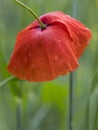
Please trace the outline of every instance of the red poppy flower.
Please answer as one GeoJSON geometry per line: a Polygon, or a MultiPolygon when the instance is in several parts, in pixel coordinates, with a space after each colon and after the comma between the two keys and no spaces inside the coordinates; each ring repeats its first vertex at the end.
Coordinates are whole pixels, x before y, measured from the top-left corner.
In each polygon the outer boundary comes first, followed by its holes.
{"type": "Polygon", "coordinates": [[[91,37],[91,33],[89,29],[79,22],[73,18],[61,12],[52,12],[44,15],[40,17],[41,21],[46,25],[46,29],[41,29],[39,23],[35,21],[20,32],[19,33],[16,40],[16,44],[14,50],[11,60],[8,66],[8,71],[17,77],[23,80],[32,81],[47,81],[55,79],[56,77],[60,75],[64,75],[70,72],[75,70],[78,66],[78,58],[80,57],[88,43],[91,37]]]}

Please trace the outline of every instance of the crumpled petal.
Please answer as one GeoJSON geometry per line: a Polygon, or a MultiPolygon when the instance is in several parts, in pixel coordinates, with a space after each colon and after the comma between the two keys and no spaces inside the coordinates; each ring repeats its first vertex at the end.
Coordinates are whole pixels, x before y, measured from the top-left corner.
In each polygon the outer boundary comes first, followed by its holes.
{"type": "Polygon", "coordinates": [[[67,30],[65,31],[68,31],[70,37],[72,38],[73,42],[74,43],[70,44],[70,46],[73,50],[76,55],[77,58],[79,58],[82,54],[84,50],[88,44],[88,43],[92,36],[91,31],[84,25],[75,19],[69,16],[70,15],[66,15],[63,13],[58,11],[58,12],[51,13],[47,13],[46,15],[41,16],[41,20],[46,23],[50,24],[55,22],[57,21],[65,25],[65,26],[67,30]],[[59,16],[60,14],[60,18],[59,16]]]}
{"type": "Polygon", "coordinates": [[[53,12],[44,15],[40,17],[43,23],[47,25],[45,29],[41,31],[41,29],[38,22],[36,21],[35,21],[20,32],[19,32],[17,37],[15,46],[14,51],[9,64],[8,67],[8,71],[17,77],[23,80],[26,80],[32,82],[36,82],[49,81],[55,79],[57,76],[66,74],[70,72],[75,70],[78,66],[78,58],[80,57],[88,43],[88,42],[91,37],[91,32],[86,27],[76,20],[65,14],[61,12],[53,12]]]}

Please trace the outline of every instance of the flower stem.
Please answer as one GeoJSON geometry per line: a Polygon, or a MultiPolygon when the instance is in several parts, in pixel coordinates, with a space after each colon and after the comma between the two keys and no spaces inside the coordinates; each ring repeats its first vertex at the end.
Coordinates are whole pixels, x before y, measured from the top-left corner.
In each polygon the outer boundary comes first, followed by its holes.
{"type": "Polygon", "coordinates": [[[23,3],[18,0],[13,0],[13,1],[24,8],[30,12],[39,23],[42,29],[44,29],[46,26],[39,18],[37,14],[29,7],[23,3]]]}
{"type": "Polygon", "coordinates": [[[17,125],[16,123],[17,130],[22,130],[22,115],[21,106],[21,102],[19,100],[17,103],[16,114],[17,125]]]}
{"type": "Polygon", "coordinates": [[[16,79],[16,78],[12,76],[6,79],[1,82],[0,83],[0,89],[2,87],[10,81],[16,79]]]}
{"type": "MultiPolygon", "coordinates": [[[[69,130],[73,130],[73,109],[74,105],[73,107],[74,95],[74,88],[73,90],[74,84],[74,72],[71,72],[70,75],[69,79],[70,85],[69,83],[70,88],[69,92],[70,90],[69,94],[70,98],[69,96],[69,130]]],[[[77,5],[77,1],[75,0],[73,0],[73,17],[76,18],[76,13],[77,9],[76,11],[77,5]]]]}
{"type": "Polygon", "coordinates": [[[73,79],[74,81],[73,76],[74,73],[72,72],[70,73],[69,82],[70,80],[69,85],[70,86],[69,90],[70,88],[69,93],[69,130],[72,130],[73,116],[73,79]]]}

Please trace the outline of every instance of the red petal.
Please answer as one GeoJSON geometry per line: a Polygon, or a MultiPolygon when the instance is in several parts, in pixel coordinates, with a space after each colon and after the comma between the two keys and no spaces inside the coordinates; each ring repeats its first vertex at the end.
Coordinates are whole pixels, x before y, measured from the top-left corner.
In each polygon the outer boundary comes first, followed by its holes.
{"type": "Polygon", "coordinates": [[[74,52],[78,59],[80,56],[81,56],[84,50],[88,44],[88,43],[91,38],[91,31],[85,26],[78,21],[74,19],[69,16],[66,15],[65,20],[66,18],[66,26],[69,32],[71,37],[73,40],[73,44],[72,45],[74,52]]]}
{"type": "Polygon", "coordinates": [[[48,13],[42,16],[41,15],[41,20],[45,23],[50,24],[50,25],[54,23],[55,22],[59,22],[65,25],[66,28],[70,37],[72,38],[73,42],[74,43],[70,44],[70,46],[73,50],[77,58],[79,58],[82,54],[84,50],[88,44],[88,43],[91,38],[92,37],[91,32],[88,28],[81,23],[75,19],[69,16],[70,15],[65,15],[64,13],[57,11],[59,12],[48,13]]]}
{"type": "Polygon", "coordinates": [[[76,20],[67,15],[66,15],[61,12],[53,12],[44,15],[40,17],[43,23],[47,25],[47,27],[43,30],[41,30],[38,22],[36,21],[31,24],[19,33],[17,37],[14,52],[11,59],[10,63],[8,67],[9,72],[10,72],[17,77],[24,80],[33,81],[47,81],[52,80],[57,77],[57,76],[66,74],[69,72],[73,71],[77,68],[78,64],[77,58],[79,58],[82,53],[83,53],[84,49],[87,45],[88,42],[91,37],[91,33],[90,32],[86,27],[76,20]]]}
{"type": "Polygon", "coordinates": [[[17,77],[18,77],[21,79],[27,80],[30,81],[46,81],[51,80],[55,78],[59,75],[63,75],[69,72],[75,70],[78,65],[78,64],[77,60],[69,45],[70,43],[71,42],[72,42],[70,38],[63,28],[62,24],[58,23],[55,23],[52,27],[48,26],[45,30],[41,31],[40,29],[24,30],[18,34],[17,40],[13,56],[8,67],[8,70],[17,77]],[[62,39],[61,37],[62,35],[62,39]]]}
{"type": "MultiPolygon", "coordinates": [[[[41,31],[36,29],[32,29],[34,30],[24,30],[21,32],[19,34],[16,41],[16,45],[12,58],[8,67],[8,69],[12,74],[21,79],[27,80],[30,81],[39,81],[43,79],[46,79],[46,75],[49,75],[49,70],[48,65],[46,61],[46,56],[44,52],[45,51],[44,48],[42,41],[41,43],[41,39],[40,35],[41,31]]],[[[48,77],[47,78],[48,80],[48,77]]]]}

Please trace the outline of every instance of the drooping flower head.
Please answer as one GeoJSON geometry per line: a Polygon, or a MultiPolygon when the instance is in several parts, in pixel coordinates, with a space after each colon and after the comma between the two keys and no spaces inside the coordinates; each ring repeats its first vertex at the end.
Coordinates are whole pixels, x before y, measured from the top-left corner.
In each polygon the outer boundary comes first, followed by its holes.
{"type": "Polygon", "coordinates": [[[46,28],[42,29],[37,21],[35,21],[28,26],[20,32],[18,34],[16,41],[15,47],[10,62],[8,66],[8,71],[20,79],[25,80],[32,82],[43,81],[47,81],[55,79],[56,77],[60,75],[64,75],[75,70],[79,65],[78,60],[82,54],[88,43],[91,37],[91,33],[89,29],[85,26],[75,19],[61,12],[52,12],[41,16],[40,19],[46,26],[46,28]]]}

